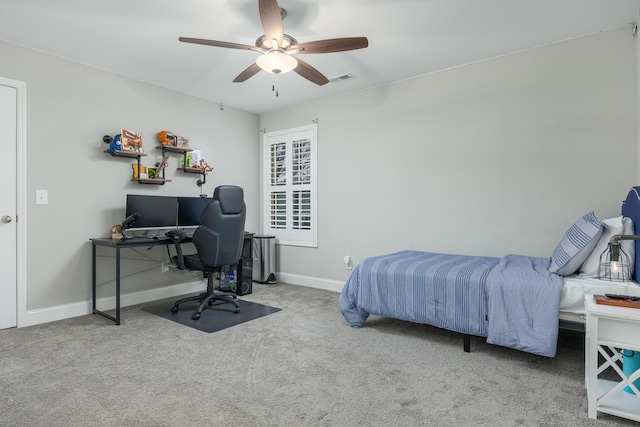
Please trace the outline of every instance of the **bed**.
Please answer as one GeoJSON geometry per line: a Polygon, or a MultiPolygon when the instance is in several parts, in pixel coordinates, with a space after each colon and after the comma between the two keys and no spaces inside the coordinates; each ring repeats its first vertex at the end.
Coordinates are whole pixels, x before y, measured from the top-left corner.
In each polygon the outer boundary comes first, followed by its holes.
{"type": "MultiPolygon", "coordinates": [[[[584,294],[619,293],[640,295],[638,282],[639,268],[634,271],[633,280],[621,282],[597,279],[597,271],[600,255],[607,247],[611,236],[618,234],[636,234],[635,225],[640,230],[640,187],[632,187],[623,203],[622,216],[601,221],[591,212],[578,219],[570,228],[549,258],[507,255],[502,258],[445,254],[407,250],[368,258],[357,265],[343,287],[339,300],[339,307],[348,324],[357,328],[363,326],[370,314],[434,326],[463,334],[464,351],[470,352],[470,339],[471,335],[485,337],[488,343],[504,346],[547,357],[555,357],[559,328],[584,330],[584,294]]],[[[640,241],[625,240],[621,243],[635,265],[639,263],[640,241]]]]}

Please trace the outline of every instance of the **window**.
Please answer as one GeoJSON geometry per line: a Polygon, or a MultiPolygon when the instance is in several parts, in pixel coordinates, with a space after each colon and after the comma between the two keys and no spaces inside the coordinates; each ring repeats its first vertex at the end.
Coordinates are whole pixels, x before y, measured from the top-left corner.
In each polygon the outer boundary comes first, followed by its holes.
{"type": "Polygon", "coordinates": [[[316,145],[317,125],[313,125],[263,134],[263,226],[265,234],[275,235],[280,244],[317,247],[316,236],[317,220],[316,207],[316,145]]]}

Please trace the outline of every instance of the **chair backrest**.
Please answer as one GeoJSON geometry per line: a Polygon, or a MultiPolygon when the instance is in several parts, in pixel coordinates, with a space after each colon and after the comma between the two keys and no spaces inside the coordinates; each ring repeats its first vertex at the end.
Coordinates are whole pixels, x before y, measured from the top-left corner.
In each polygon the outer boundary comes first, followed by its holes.
{"type": "Polygon", "coordinates": [[[246,212],[242,187],[226,185],[216,188],[214,192],[213,201],[207,205],[201,215],[201,224],[195,232],[192,239],[201,262],[208,270],[235,264],[239,261],[243,247],[246,212]]]}

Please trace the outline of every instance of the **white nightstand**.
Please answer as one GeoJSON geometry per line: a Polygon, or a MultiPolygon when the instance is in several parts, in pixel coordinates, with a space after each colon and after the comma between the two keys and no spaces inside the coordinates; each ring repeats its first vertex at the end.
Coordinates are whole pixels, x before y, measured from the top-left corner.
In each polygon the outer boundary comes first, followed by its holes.
{"type": "Polygon", "coordinates": [[[588,417],[596,419],[598,411],[609,414],[634,420],[640,422],[640,394],[631,394],[623,390],[640,377],[640,368],[628,377],[624,374],[621,364],[622,358],[621,349],[640,351],[640,309],[596,304],[592,295],[585,295],[586,316],[585,363],[585,378],[588,400],[588,417]],[[615,376],[616,380],[598,378],[605,373],[609,377],[615,376]],[[602,364],[598,366],[598,357],[599,353],[604,360],[602,364]]]}

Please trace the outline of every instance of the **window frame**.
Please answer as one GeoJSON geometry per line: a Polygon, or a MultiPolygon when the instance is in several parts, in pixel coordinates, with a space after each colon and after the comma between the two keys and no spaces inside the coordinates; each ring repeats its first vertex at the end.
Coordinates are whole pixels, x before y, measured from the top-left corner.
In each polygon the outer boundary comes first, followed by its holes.
{"type": "Polygon", "coordinates": [[[261,200],[262,216],[262,234],[275,235],[277,244],[308,247],[317,247],[317,124],[269,132],[263,132],[262,143],[262,196],[261,200]],[[293,194],[297,194],[298,204],[293,203],[293,194]],[[282,203],[282,193],[284,193],[284,203],[282,203]],[[283,215],[282,206],[286,209],[283,215]],[[284,179],[278,173],[283,173],[284,179]],[[274,197],[278,192],[280,197],[274,197]]]}

